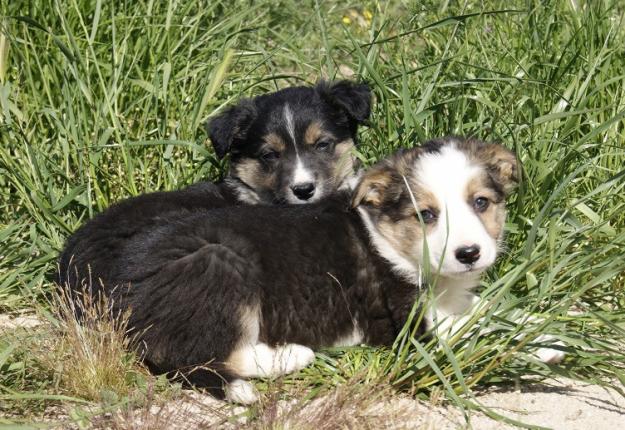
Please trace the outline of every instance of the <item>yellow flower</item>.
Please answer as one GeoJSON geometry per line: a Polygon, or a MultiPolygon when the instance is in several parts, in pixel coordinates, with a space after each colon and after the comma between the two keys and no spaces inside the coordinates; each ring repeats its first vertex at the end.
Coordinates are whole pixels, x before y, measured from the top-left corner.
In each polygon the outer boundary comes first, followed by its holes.
{"type": "Polygon", "coordinates": [[[348,16],[344,16],[342,19],[342,22],[346,25],[347,25],[351,24],[351,20],[348,16]]]}
{"type": "Polygon", "coordinates": [[[363,15],[366,20],[370,22],[372,21],[373,16],[372,12],[367,9],[366,8],[363,12],[363,15]]]}

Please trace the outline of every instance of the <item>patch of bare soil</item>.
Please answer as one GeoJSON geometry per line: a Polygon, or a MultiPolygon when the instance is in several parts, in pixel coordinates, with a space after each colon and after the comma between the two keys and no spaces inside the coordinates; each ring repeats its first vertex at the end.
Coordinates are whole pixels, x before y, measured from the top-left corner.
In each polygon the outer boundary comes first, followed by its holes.
{"type": "MultiPolygon", "coordinates": [[[[625,428],[625,398],[616,391],[567,379],[559,379],[554,381],[523,385],[517,390],[492,390],[475,395],[477,401],[497,413],[511,419],[527,424],[559,430],[586,430],[590,429],[603,430],[620,430],[625,428]]],[[[424,412],[418,408],[414,410],[426,415],[403,423],[405,428],[419,428],[431,430],[451,430],[472,428],[482,430],[503,430],[519,428],[492,419],[480,412],[470,412],[468,423],[460,411],[452,406],[432,406],[424,412]]],[[[398,399],[397,402],[413,402],[421,407],[422,403],[407,399],[398,399]]]]}
{"type": "Polygon", "coordinates": [[[0,314],[0,332],[5,331],[13,330],[19,328],[32,328],[40,325],[42,322],[36,315],[32,314],[25,314],[17,316],[13,316],[5,314],[0,314]]]}
{"type": "MultiPolygon", "coordinates": [[[[544,383],[523,386],[520,390],[512,391],[494,391],[477,396],[479,402],[500,414],[525,423],[555,429],[578,430],[586,430],[591,429],[602,430],[621,429],[625,428],[625,398],[615,391],[598,386],[565,379],[559,379],[548,384],[544,383]]],[[[472,427],[482,430],[515,428],[495,421],[481,414],[474,414],[471,420],[472,427]]]]}

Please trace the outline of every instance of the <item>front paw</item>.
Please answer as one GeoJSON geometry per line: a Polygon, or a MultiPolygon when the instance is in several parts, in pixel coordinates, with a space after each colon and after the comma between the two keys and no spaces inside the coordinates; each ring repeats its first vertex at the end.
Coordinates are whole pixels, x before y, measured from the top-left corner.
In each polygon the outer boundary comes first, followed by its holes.
{"type": "MultiPolygon", "coordinates": [[[[548,364],[558,364],[563,360],[565,356],[565,352],[559,349],[555,349],[550,347],[540,347],[532,353],[542,362],[548,364]]],[[[539,343],[547,344],[551,346],[559,346],[563,347],[566,345],[561,341],[556,341],[552,336],[546,335],[540,335],[534,342],[539,343]]]]}
{"type": "Polygon", "coordinates": [[[557,364],[561,362],[565,357],[565,353],[559,350],[548,348],[540,348],[535,352],[535,356],[542,362],[549,364],[557,364]]]}
{"type": "Polygon", "coordinates": [[[315,358],[315,354],[313,350],[307,347],[297,344],[287,344],[277,348],[276,353],[277,364],[279,369],[278,373],[287,374],[303,369],[313,362],[315,358]]]}

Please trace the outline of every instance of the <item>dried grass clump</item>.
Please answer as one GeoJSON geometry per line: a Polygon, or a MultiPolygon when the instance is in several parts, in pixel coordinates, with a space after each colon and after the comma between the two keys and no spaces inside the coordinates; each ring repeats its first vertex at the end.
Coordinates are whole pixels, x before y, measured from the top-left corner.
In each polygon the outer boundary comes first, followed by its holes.
{"type": "Polygon", "coordinates": [[[66,292],[60,292],[54,295],[53,309],[59,318],[56,322],[56,329],[58,355],[48,364],[55,367],[58,373],[60,385],[65,392],[84,399],[107,403],[114,402],[121,398],[131,396],[140,386],[145,385],[151,377],[148,371],[139,363],[137,355],[132,348],[132,338],[128,336],[128,313],[116,312],[109,299],[101,295],[93,297],[89,294],[78,294],[72,300],[66,292]]]}
{"type": "Polygon", "coordinates": [[[413,399],[407,402],[403,396],[399,396],[387,381],[364,382],[357,376],[345,383],[333,388],[323,395],[311,397],[303,388],[288,399],[283,399],[284,391],[280,384],[269,385],[269,392],[264,396],[251,422],[242,427],[258,430],[289,429],[308,430],[361,429],[401,429],[415,423],[415,416],[419,419],[423,418],[423,411],[414,411],[415,403],[413,399]]]}

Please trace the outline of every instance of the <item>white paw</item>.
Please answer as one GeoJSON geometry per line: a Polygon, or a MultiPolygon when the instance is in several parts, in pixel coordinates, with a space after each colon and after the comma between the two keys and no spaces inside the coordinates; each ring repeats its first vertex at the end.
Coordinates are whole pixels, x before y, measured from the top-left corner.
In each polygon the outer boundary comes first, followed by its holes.
{"type": "Polygon", "coordinates": [[[539,348],[535,353],[536,357],[542,362],[549,364],[555,364],[559,363],[563,360],[565,356],[564,352],[559,350],[548,348],[539,348]]]}
{"type": "Polygon", "coordinates": [[[253,384],[248,381],[241,379],[236,379],[225,386],[225,396],[228,401],[241,404],[248,405],[257,402],[259,398],[259,394],[253,384]]]}
{"type": "Polygon", "coordinates": [[[277,366],[279,369],[277,373],[286,374],[300,370],[312,363],[315,358],[315,354],[313,350],[304,346],[296,344],[287,344],[276,348],[276,354],[277,366]]]}
{"type": "MultiPolygon", "coordinates": [[[[565,352],[558,349],[543,347],[538,349],[533,353],[540,361],[549,364],[555,364],[559,363],[563,360],[565,356],[565,352]]],[[[551,345],[560,346],[564,346],[564,343],[560,341],[554,341],[554,337],[547,335],[541,335],[536,340],[537,343],[545,342],[551,345]]]]}

